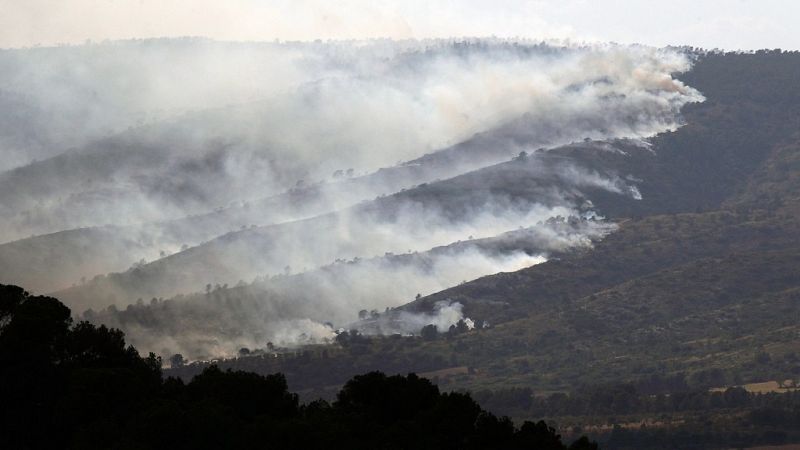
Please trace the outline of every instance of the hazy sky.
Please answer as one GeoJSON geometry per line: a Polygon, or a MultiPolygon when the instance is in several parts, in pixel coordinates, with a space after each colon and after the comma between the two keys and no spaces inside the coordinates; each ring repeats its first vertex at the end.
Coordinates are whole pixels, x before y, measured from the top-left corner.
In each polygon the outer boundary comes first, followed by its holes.
{"type": "Polygon", "coordinates": [[[795,25],[800,16],[800,0],[559,0],[343,0],[333,1],[311,0],[0,0],[0,48],[83,42],[88,39],[94,40],[175,36],[202,36],[226,40],[298,40],[387,37],[396,38],[415,38],[465,36],[488,36],[613,41],[624,43],[636,42],[654,45],[683,44],[713,48],[738,49],[773,48],[800,49],[800,27],[795,25]]]}

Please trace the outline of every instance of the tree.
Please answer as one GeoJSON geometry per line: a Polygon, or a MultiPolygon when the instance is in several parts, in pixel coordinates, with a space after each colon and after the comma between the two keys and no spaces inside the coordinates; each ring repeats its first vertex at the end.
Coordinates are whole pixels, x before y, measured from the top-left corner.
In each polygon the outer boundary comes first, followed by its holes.
{"type": "Polygon", "coordinates": [[[432,324],[428,324],[421,328],[420,334],[423,339],[428,341],[435,340],[438,336],[438,331],[436,325],[432,324]]]}
{"type": "Polygon", "coordinates": [[[69,309],[54,298],[30,296],[27,292],[15,286],[0,286],[0,324],[2,333],[0,339],[0,363],[9,364],[13,361],[29,361],[38,360],[42,363],[58,360],[63,356],[65,338],[72,322],[69,309]]]}
{"type": "Polygon", "coordinates": [[[173,368],[179,368],[184,366],[185,362],[184,356],[182,354],[178,353],[176,354],[175,354],[169,358],[170,366],[173,368]]]}

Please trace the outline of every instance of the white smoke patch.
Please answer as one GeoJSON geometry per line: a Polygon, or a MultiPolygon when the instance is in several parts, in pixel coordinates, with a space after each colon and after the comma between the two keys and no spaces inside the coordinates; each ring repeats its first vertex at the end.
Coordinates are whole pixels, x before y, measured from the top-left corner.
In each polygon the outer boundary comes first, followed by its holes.
{"type": "MultiPolygon", "coordinates": [[[[299,345],[303,345],[319,343],[327,343],[331,341],[335,338],[335,332],[330,325],[317,322],[307,318],[280,321],[271,327],[272,342],[276,345],[284,347],[294,347],[299,345]]],[[[249,348],[259,348],[260,343],[263,347],[263,342],[252,342],[249,348]]]]}
{"type": "Polygon", "coordinates": [[[641,200],[642,198],[638,188],[634,185],[629,184],[623,179],[616,175],[601,174],[596,171],[589,170],[575,165],[563,165],[558,168],[558,175],[564,179],[569,180],[578,188],[595,188],[641,200]]]}
{"type": "MultiPolygon", "coordinates": [[[[399,321],[406,323],[411,326],[411,330],[420,330],[423,326],[431,324],[436,326],[438,332],[444,332],[448,331],[449,327],[464,319],[463,309],[463,305],[457,302],[441,301],[435,304],[434,309],[432,313],[411,314],[404,311],[400,313],[399,321]]],[[[466,318],[473,326],[468,328],[474,328],[473,320],[466,318]]]]}
{"type": "Polygon", "coordinates": [[[388,335],[392,334],[411,335],[417,335],[424,326],[434,325],[438,333],[444,333],[460,321],[464,321],[465,326],[469,329],[475,328],[475,322],[471,319],[464,316],[462,303],[447,300],[436,302],[431,313],[414,313],[403,311],[388,313],[369,320],[365,320],[351,325],[351,328],[356,329],[362,333],[369,335],[373,334],[388,335]]]}
{"type": "MultiPolygon", "coordinates": [[[[402,255],[362,262],[347,267],[348,263],[338,263],[345,266],[344,271],[335,267],[303,278],[313,281],[313,287],[303,288],[324,301],[307,300],[308,306],[296,308],[305,310],[307,314],[342,325],[346,324],[355,317],[357,311],[365,309],[382,311],[387,308],[394,308],[410,301],[417,295],[428,295],[469,280],[500,272],[510,272],[544,262],[547,258],[542,255],[529,255],[522,251],[494,254],[473,246],[467,245],[434,255],[416,262],[413,255],[402,255]]],[[[287,297],[307,299],[310,295],[292,289],[286,292],[287,297]]]]}
{"type": "MultiPolygon", "coordinates": [[[[264,349],[268,342],[285,347],[327,342],[337,328],[355,328],[366,334],[417,334],[432,318],[393,309],[421,295],[431,294],[474,278],[499,272],[510,272],[544,262],[549,254],[588,246],[614,229],[613,225],[591,220],[562,219],[548,221],[526,229],[512,232],[490,239],[468,241],[419,253],[388,255],[382,257],[338,262],[319,269],[294,275],[277,275],[258,280],[253,283],[230,288],[213,287],[206,293],[136,303],[123,309],[111,308],[84,314],[85,319],[123,328],[130,342],[142,351],[154,351],[164,355],[179,353],[194,359],[234,355],[239,348],[264,349]],[[360,311],[372,311],[378,317],[378,321],[353,323],[360,311]]],[[[445,329],[462,318],[456,305],[434,314],[445,329]]]]}

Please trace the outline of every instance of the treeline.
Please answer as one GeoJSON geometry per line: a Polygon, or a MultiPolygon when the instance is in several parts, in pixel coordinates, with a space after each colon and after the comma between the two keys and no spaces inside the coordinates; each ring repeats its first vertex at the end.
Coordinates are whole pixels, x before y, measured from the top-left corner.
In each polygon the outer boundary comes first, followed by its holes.
{"type": "Polygon", "coordinates": [[[82,322],[73,325],[69,309],[53,297],[33,297],[19,287],[0,285],[0,399],[0,447],[19,449],[56,448],[183,449],[312,448],[393,449],[413,448],[450,449],[597,449],[597,445],[583,437],[567,447],[553,428],[542,422],[526,422],[517,428],[509,418],[496,416],[483,410],[467,393],[443,393],[428,380],[414,376],[388,376],[378,372],[357,376],[346,383],[332,403],[320,400],[301,405],[296,394],[290,393],[284,375],[261,375],[240,371],[224,371],[212,365],[187,383],[177,378],[162,378],[160,358],[152,354],[142,359],[134,347],[126,345],[122,331],[82,322]]]}
{"type": "MultiPolygon", "coordinates": [[[[307,346],[295,351],[288,351],[279,348],[275,352],[269,351],[242,349],[238,358],[225,359],[212,362],[225,369],[240,370],[262,374],[280,372],[286,375],[293,390],[317,390],[327,386],[339,386],[355,375],[376,370],[388,373],[431,372],[456,365],[459,361],[452,356],[446,357],[438,353],[419,351],[419,347],[424,341],[419,337],[405,337],[400,335],[373,337],[364,336],[357,333],[343,332],[348,335],[339,339],[336,345],[323,345],[307,346]]],[[[187,380],[200,373],[213,363],[209,361],[197,361],[184,365],[174,365],[166,370],[167,374],[187,380]]]]}
{"type": "MultiPolygon", "coordinates": [[[[800,441],[800,391],[762,394],[749,392],[737,386],[722,391],[694,390],[654,394],[644,393],[633,384],[612,384],[581,388],[569,394],[557,393],[546,396],[536,396],[527,388],[516,388],[475,392],[475,399],[489,411],[520,417],[544,417],[575,433],[587,433],[607,450],[648,449],[675,449],[738,448],[791,443],[800,441]]],[[[664,382],[680,387],[680,377],[670,377],[664,382]]]]}
{"type": "Polygon", "coordinates": [[[723,391],[700,390],[657,394],[644,394],[638,391],[633,384],[619,384],[598,386],[580,389],[570,394],[556,393],[545,396],[534,396],[532,390],[525,388],[516,388],[475,392],[475,399],[489,411],[521,417],[591,416],[645,415],[650,414],[717,410],[722,409],[744,409],[753,410],[753,419],[759,422],[765,422],[759,418],[764,411],[781,411],[780,417],[772,423],[788,425],[800,424],[800,390],[784,393],[752,393],[740,387],[731,387],[723,391]]]}

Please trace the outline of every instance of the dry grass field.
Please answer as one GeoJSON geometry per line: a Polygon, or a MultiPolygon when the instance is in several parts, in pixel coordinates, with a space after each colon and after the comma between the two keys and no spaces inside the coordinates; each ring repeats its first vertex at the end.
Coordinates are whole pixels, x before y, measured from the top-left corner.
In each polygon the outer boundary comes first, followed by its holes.
{"type": "MultiPolygon", "coordinates": [[[[796,391],[800,391],[800,387],[796,381],[792,380],[785,380],[782,384],[777,381],[769,381],[745,384],[740,386],[749,392],[762,394],[771,393],[784,393],[796,391]]],[[[711,392],[724,392],[728,387],[711,388],[711,392]]]]}

